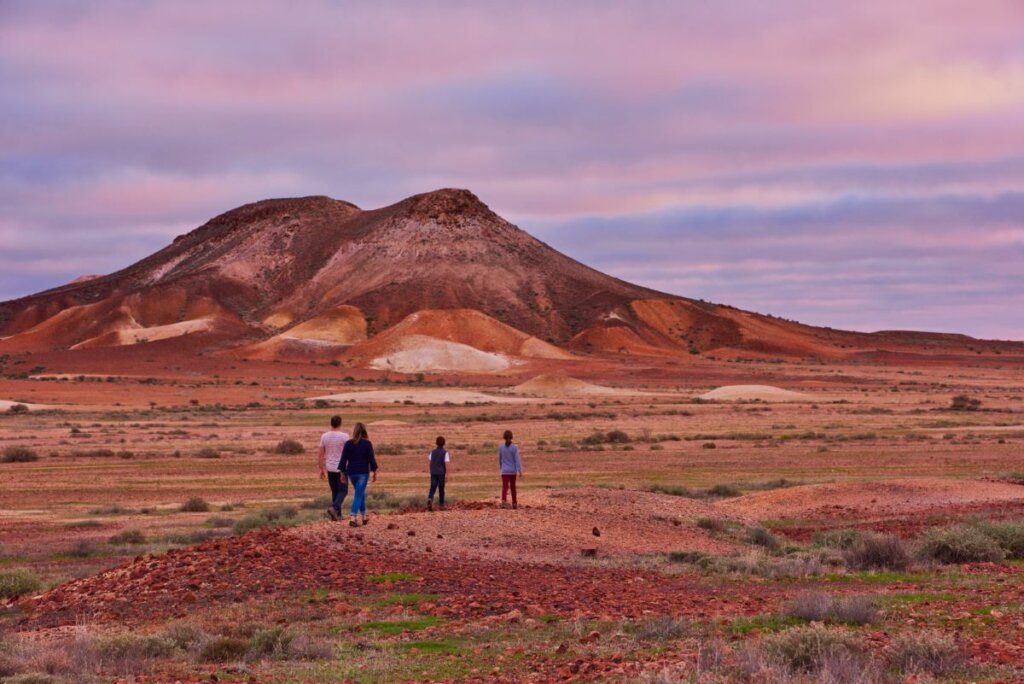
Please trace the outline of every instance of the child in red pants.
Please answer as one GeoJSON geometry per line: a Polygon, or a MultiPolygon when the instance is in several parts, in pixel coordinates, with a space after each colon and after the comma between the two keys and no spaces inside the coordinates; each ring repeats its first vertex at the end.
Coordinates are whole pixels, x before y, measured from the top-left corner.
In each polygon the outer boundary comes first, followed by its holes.
{"type": "Polygon", "coordinates": [[[509,489],[511,490],[512,504],[513,509],[517,509],[517,499],[516,482],[517,476],[522,476],[522,463],[517,444],[513,444],[513,434],[511,430],[506,430],[503,435],[505,443],[499,446],[499,463],[502,480],[502,500],[501,507],[506,509],[509,489]]]}

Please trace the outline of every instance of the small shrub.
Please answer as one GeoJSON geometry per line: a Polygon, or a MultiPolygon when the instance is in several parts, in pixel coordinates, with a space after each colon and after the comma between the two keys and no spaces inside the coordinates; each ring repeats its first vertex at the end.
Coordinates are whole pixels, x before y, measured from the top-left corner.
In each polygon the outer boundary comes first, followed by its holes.
{"type": "Polygon", "coordinates": [[[39,459],[38,453],[28,447],[18,446],[11,446],[5,448],[3,452],[2,461],[7,463],[24,462],[33,462],[39,459]]]}
{"type": "Polygon", "coordinates": [[[701,495],[685,487],[681,486],[669,485],[653,484],[644,487],[644,491],[682,497],[693,498],[697,498],[701,495]]]}
{"type": "Polygon", "coordinates": [[[196,452],[195,457],[203,459],[216,459],[220,458],[220,453],[215,449],[210,447],[206,447],[196,452]]]}
{"type": "Polygon", "coordinates": [[[295,440],[290,439],[286,439],[279,442],[274,449],[274,453],[278,454],[291,455],[302,454],[305,450],[301,443],[295,440]]]}
{"type": "Polygon", "coordinates": [[[233,518],[222,516],[214,516],[206,519],[206,524],[214,528],[228,528],[233,527],[235,521],[233,518]]]}
{"type": "Polygon", "coordinates": [[[778,538],[765,528],[761,527],[749,529],[747,538],[749,543],[769,549],[777,549],[780,545],[778,538]]]}
{"type": "Polygon", "coordinates": [[[902,539],[895,535],[871,534],[865,534],[860,536],[843,553],[844,561],[849,568],[856,570],[884,570],[899,571],[907,569],[911,564],[911,555],[902,539]]]}
{"type": "Polygon", "coordinates": [[[166,657],[173,653],[174,645],[170,640],[162,636],[151,635],[143,636],[132,634],[119,634],[100,638],[95,641],[93,646],[97,655],[104,661],[127,661],[166,657]]]}
{"type": "Polygon", "coordinates": [[[208,512],[210,509],[210,505],[203,499],[199,497],[190,497],[180,508],[180,512],[208,512]]]}
{"type": "Polygon", "coordinates": [[[680,563],[699,564],[710,558],[707,554],[699,551],[673,551],[668,554],[668,561],[675,563],[680,563]]]}
{"type": "Polygon", "coordinates": [[[75,558],[87,558],[98,554],[99,550],[94,542],[87,540],[79,540],[72,548],[67,551],[68,555],[75,558]]]}
{"type": "Polygon", "coordinates": [[[807,592],[796,595],[788,614],[810,622],[832,622],[856,625],[864,625],[873,622],[877,615],[876,603],[873,597],[861,595],[838,597],[819,592],[807,592]]]}
{"type": "Polygon", "coordinates": [[[176,623],[168,626],[164,631],[163,636],[178,649],[185,650],[190,650],[205,641],[206,637],[205,633],[200,629],[192,625],[184,623],[176,623]]]}
{"type": "Polygon", "coordinates": [[[27,405],[20,403],[15,403],[8,408],[8,412],[14,414],[20,414],[29,412],[29,407],[27,405]]]}
{"type": "Polygon", "coordinates": [[[234,523],[234,529],[235,533],[240,534],[259,528],[284,524],[286,520],[294,519],[298,514],[298,509],[293,506],[281,506],[262,510],[252,514],[247,515],[241,518],[234,523]]]}
{"type": "Polygon", "coordinates": [[[919,551],[920,557],[948,564],[979,562],[998,562],[1004,560],[1006,554],[997,541],[977,528],[967,525],[955,525],[950,527],[930,529],[924,536],[919,551]]]}
{"type": "Polygon", "coordinates": [[[249,649],[249,642],[243,639],[232,637],[219,636],[211,639],[205,643],[199,654],[199,661],[210,663],[221,663],[242,660],[245,656],[249,649]]]}
{"type": "Polygon", "coordinates": [[[950,409],[956,411],[975,411],[979,409],[981,405],[981,401],[964,394],[953,397],[951,401],[950,409]]]}
{"type": "Polygon", "coordinates": [[[717,448],[717,447],[716,443],[712,442],[706,442],[702,444],[702,448],[707,449],[713,449],[717,448]]]}
{"type": "Polygon", "coordinates": [[[815,532],[812,541],[815,546],[833,549],[844,550],[848,549],[854,545],[860,537],[860,533],[856,530],[848,529],[832,530],[815,532]]]}
{"type": "Polygon", "coordinates": [[[716,497],[727,498],[740,496],[742,493],[738,487],[728,484],[717,484],[707,490],[708,495],[716,497]]]}
{"type": "Polygon", "coordinates": [[[322,510],[332,504],[332,500],[330,496],[324,495],[306,501],[299,505],[301,508],[309,510],[322,510]]]}
{"type": "Polygon", "coordinates": [[[937,631],[924,631],[903,634],[894,639],[889,649],[889,662],[894,669],[903,674],[927,674],[940,677],[950,675],[960,670],[965,666],[966,660],[954,639],[950,636],[937,631]]]}
{"type": "Polygon", "coordinates": [[[282,627],[277,627],[258,631],[250,638],[248,653],[253,657],[281,655],[287,652],[293,636],[282,627]]]}
{"type": "Polygon", "coordinates": [[[688,633],[689,624],[685,619],[668,617],[657,617],[630,624],[630,630],[637,639],[643,641],[669,641],[679,639],[688,633]]]}
{"type": "Polygon", "coordinates": [[[852,655],[862,651],[862,645],[857,637],[843,629],[816,624],[793,627],[768,636],[763,639],[763,647],[768,654],[779,659],[791,672],[819,673],[830,660],[847,655],[852,655]]]}
{"type": "Polygon", "coordinates": [[[32,593],[39,590],[42,586],[40,581],[36,575],[28,570],[20,569],[0,571],[0,598],[7,599],[13,598],[32,593]]]}
{"type": "Polygon", "coordinates": [[[730,525],[723,519],[702,517],[696,520],[696,526],[709,532],[714,533],[721,533],[726,531],[730,525]]]}
{"type": "Polygon", "coordinates": [[[632,441],[628,434],[621,430],[613,430],[606,433],[605,438],[608,443],[617,444],[624,444],[632,441]]]}
{"type": "Polygon", "coordinates": [[[126,544],[137,545],[146,543],[147,539],[142,531],[135,529],[130,530],[125,530],[108,538],[108,543],[115,545],[121,545],[126,544]]]}

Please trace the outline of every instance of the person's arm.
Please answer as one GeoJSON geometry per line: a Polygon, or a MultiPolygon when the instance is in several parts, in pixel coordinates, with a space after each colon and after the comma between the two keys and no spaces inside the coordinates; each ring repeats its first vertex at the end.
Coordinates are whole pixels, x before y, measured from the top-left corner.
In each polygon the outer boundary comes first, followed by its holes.
{"type": "Polygon", "coordinates": [[[372,443],[366,439],[371,472],[371,481],[376,482],[377,476],[378,465],[376,461],[372,443]]]}
{"type": "Polygon", "coordinates": [[[519,452],[518,445],[515,450],[515,457],[516,469],[520,477],[524,476],[523,475],[522,462],[521,456],[519,452]]]}
{"type": "Polygon", "coordinates": [[[320,478],[323,479],[326,477],[326,469],[325,465],[326,451],[325,447],[321,441],[318,454],[318,458],[320,478]]]}
{"type": "Polygon", "coordinates": [[[446,451],[444,461],[446,465],[444,476],[445,483],[450,479],[450,468],[448,465],[450,462],[450,452],[446,451]]]}
{"type": "Polygon", "coordinates": [[[349,459],[351,442],[346,442],[343,447],[341,458],[339,464],[339,471],[344,474],[343,477],[347,476],[347,468],[349,459]]]}

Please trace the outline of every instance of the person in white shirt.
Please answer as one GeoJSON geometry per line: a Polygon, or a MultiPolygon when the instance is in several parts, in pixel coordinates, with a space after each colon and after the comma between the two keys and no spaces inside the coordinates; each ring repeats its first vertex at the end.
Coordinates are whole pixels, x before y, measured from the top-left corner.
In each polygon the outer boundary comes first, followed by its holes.
{"type": "Polygon", "coordinates": [[[320,440],[319,453],[320,479],[326,478],[330,487],[332,501],[331,506],[327,508],[327,514],[331,519],[336,521],[341,519],[341,508],[348,491],[348,484],[346,474],[340,471],[339,466],[344,445],[350,439],[349,435],[341,430],[342,420],[341,416],[335,415],[330,420],[331,429],[323,434],[320,440]]]}
{"type": "Polygon", "coordinates": [[[447,475],[447,465],[450,461],[450,454],[444,449],[445,439],[442,435],[436,438],[436,448],[428,454],[430,481],[430,485],[427,503],[427,509],[433,511],[433,499],[436,491],[439,495],[439,504],[441,509],[445,509],[445,487],[447,475]]]}

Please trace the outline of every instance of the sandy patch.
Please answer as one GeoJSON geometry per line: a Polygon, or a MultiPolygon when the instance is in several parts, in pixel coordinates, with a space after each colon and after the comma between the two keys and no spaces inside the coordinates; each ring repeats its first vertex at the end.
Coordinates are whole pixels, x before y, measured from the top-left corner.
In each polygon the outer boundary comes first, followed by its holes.
{"type": "Polygon", "coordinates": [[[312,397],[309,401],[322,400],[337,402],[374,403],[398,403],[411,402],[415,404],[433,404],[498,403],[507,404],[530,403],[528,399],[499,396],[465,390],[443,389],[410,389],[408,390],[378,390],[342,393],[312,397]]]}
{"type": "Polygon", "coordinates": [[[70,347],[73,350],[104,346],[123,346],[158,341],[211,330],[215,322],[214,318],[200,318],[165,325],[120,329],[85,340],[70,347]]]}
{"type": "Polygon", "coordinates": [[[53,408],[52,406],[47,405],[13,401],[0,399],[0,411],[8,411],[13,405],[22,405],[27,406],[30,411],[37,410],[41,410],[53,408]]]}
{"type": "MultiPolygon", "coordinates": [[[[705,502],[632,490],[589,488],[531,491],[519,495],[520,510],[499,509],[497,500],[469,505],[444,512],[416,512],[378,518],[373,530],[374,538],[415,551],[430,551],[446,557],[469,557],[517,561],[556,562],[579,561],[583,548],[596,549],[599,557],[630,557],[636,554],[663,553],[667,550],[696,550],[712,553],[726,553],[736,548],[731,543],[713,538],[694,524],[697,518],[714,516],[741,519],[718,511],[705,502]],[[394,523],[392,529],[385,523],[394,523]]],[[[318,535],[324,533],[320,526],[304,526],[295,530],[297,535],[318,535]]]]}
{"type": "Polygon", "coordinates": [[[408,425],[410,423],[407,421],[386,419],[384,420],[374,421],[367,424],[372,427],[396,427],[408,425]]]}
{"type": "Polygon", "coordinates": [[[505,354],[483,351],[462,343],[448,341],[423,335],[411,335],[401,339],[390,353],[373,359],[369,364],[370,368],[408,373],[427,371],[444,371],[490,373],[500,372],[509,368],[513,363],[505,354]]]}
{"type": "Polygon", "coordinates": [[[757,519],[833,517],[839,512],[853,516],[886,517],[908,513],[916,513],[933,508],[970,504],[1024,500],[1024,486],[1009,483],[978,480],[948,480],[932,478],[915,478],[902,480],[852,482],[812,485],[749,494],[715,504],[719,510],[738,515],[746,515],[757,519]]]}
{"type": "Polygon", "coordinates": [[[813,397],[803,393],[787,390],[777,387],[765,385],[731,385],[717,388],[701,395],[697,398],[712,401],[752,401],[756,400],[770,402],[808,401],[813,397]]]}
{"type": "Polygon", "coordinates": [[[558,397],[563,396],[608,396],[642,394],[638,392],[607,387],[589,383],[563,374],[555,373],[540,375],[508,390],[515,394],[558,397]]]}

